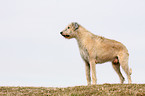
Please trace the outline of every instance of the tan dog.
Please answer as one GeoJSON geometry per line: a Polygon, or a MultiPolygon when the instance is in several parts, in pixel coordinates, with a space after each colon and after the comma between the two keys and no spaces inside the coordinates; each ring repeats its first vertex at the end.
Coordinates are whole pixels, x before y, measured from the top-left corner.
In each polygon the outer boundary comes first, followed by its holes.
{"type": "Polygon", "coordinates": [[[96,84],[96,68],[95,64],[100,63],[108,62],[108,61],[112,62],[113,67],[114,69],[117,73],[119,76],[121,84],[122,83],[124,82],[124,78],[120,71],[120,64],[121,66],[127,75],[128,79],[128,83],[131,83],[131,70],[129,70],[128,63],[128,58],[129,56],[128,51],[125,46],[121,43],[114,40],[112,40],[99,36],[93,34],[88,31],[83,27],[77,23],[75,22],[72,23],[66,27],[66,29],[59,33],[63,36],[68,39],[75,38],[77,41],[79,46],[80,52],[82,58],[85,62],[86,75],[87,83],[89,86],[91,83],[90,71],[91,71],[92,79],[92,84],[96,84]]]}

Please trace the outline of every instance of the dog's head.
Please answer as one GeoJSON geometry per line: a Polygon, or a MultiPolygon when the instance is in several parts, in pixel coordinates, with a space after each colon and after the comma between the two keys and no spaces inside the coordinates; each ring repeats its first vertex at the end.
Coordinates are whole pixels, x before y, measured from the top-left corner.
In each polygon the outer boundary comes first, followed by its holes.
{"type": "Polygon", "coordinates": [[[79,24],[75,22],[74,22],[70,24],[61,32],[60,33],[61,35],[68,39],[75,38],[77,29],[79,28],[79,24]]]}

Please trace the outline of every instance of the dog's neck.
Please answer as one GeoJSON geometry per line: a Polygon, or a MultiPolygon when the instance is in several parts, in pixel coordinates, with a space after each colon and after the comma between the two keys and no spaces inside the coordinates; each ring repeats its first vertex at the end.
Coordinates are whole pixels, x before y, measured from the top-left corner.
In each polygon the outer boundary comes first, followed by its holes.
{"type": "MultiPolygon", "coordinates": [[[[88,46],[85,44],[90,42],[88,41],[92,41],[93,40],[91,39],[96,40],[92,38],[96,37],[96,35],[95,35],[84,28],[85,27],[80,26],[79,27],[76,32],[77,32],[77,33],[76,37],[75,37],[78,43],[79,47],[82,47],[80,48],[88,46]]],[[[88,43],[88,45],[89,45],[89,44],[88,43]]]]}
{"type": "Polygon", "coordinates": [[[83,39],[85,39],[86,36],[88,37],[89,34],[90,36],[94,34],[91,33],[83,27],[80,25],[79,24],[79,28],[76,30],[77,34],[75,38],[78,40],[83,39]],[[87,33],[88,34],[86,34],[86,33],[87,33]]]}

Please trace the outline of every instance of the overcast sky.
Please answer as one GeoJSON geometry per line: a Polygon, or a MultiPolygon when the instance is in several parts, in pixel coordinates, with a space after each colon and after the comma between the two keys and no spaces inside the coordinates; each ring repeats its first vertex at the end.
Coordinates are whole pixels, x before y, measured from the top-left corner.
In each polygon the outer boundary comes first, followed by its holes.
{"type": "MultiPolygon", "coordinates": [[[[122,42],[128,49],[130,54],[129,61],[129,65],[132,69],[132,79],[133,83],[145,83],[145,61],[144,63],[145,55],[145,0],[0,0],[0,86],[32,86],[55,87],[64,87],[73,86],[86,85],[87,83],[85,75],[85,65],[80,55],[77,43],[75,39],[68,40],[62,37],[60,33],[66,26],[72,22],[77,22],[83,26],[88,30],[94,34],[99,35],[122,42]]],[[[97,77],[97,84],[112,83],[120,83],[119,77],[113,69],[110,62],[100,65],[96,65],[97,77]]],[[[127,82],[126,74],[122,71],[124,76],[126,80],[125,83],[127,82]]]]}

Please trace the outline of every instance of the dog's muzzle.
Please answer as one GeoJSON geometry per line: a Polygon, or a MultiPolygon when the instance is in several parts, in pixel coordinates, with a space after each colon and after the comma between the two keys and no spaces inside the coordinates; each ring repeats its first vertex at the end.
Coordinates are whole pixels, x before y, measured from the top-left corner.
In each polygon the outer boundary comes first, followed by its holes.
{"type": "Polygon", "coordinates": [[[60,32],[61,35],[67,38],[67,37],[71,37],[68,35],[63,35],[63,32],[60,32]]]}

